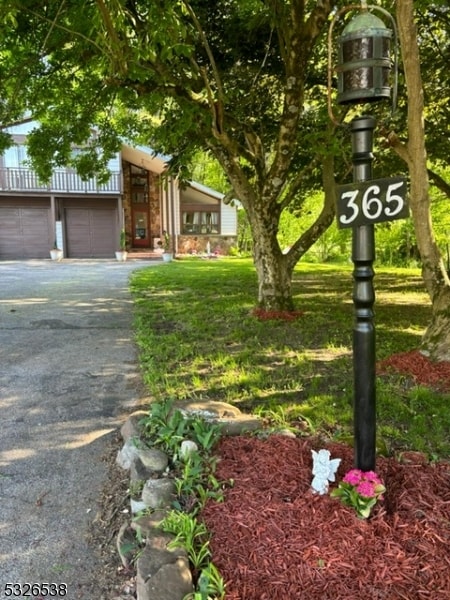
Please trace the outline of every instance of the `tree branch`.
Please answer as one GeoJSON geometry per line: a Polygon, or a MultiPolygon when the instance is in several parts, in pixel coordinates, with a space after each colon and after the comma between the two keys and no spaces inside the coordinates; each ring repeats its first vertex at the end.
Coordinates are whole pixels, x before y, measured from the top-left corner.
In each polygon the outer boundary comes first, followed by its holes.
{"type": "Polygon", "coordinates": [[[438,189],[442,192],[449,198],[450,198],[450,184],[441,177],[441,176],[431,169],[428,169],[428,172],[430,179],[438,189]]]}

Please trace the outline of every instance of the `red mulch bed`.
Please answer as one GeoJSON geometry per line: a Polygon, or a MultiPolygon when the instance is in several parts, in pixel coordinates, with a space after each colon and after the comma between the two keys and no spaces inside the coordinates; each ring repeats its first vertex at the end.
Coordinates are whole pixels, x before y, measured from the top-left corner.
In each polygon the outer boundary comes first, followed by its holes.
{"type": "MultiPolygon", "coordinates": [[[[378,373],[386,373],[393,371],[409,375],[418,384],[429,386],[442,391],[450,391],[450,362],[446,361],[440,362],[433,362],[429,359],[421,354],[417,349],[409,352],[398,353],[378,363],[377,368],[378,373]]],[[[450,598],[450,592],[448,597],[450,598]]]]}
{"type": "MultiPolygon", "coordinates": [[[[378,458],[377,471],[387,486],[384,502],[376,506],[369,520],[358,519],[353,509],[343,506],[338,499],[313,494],[310,490],[312,462],[311,449],[319,450],[324,444],[310,438],[289,438],[277,435],[264,439],[243,436],[222,439],[216,452],[220,459],[216,475],[222,480],[234,479],[234,486],[227,489],[224,503],[209,502],[201,515],[212,535],[211,546],[212,558],[227,583],[226,600],[448,600],[450,596],[450,464],[402,464],[393,458],[378,458]]],[[[337,474],[339,481],[353,465],[353,450],[345,445],[334,443],[328,445],[332,458],[343,458],[337,474]]]]}

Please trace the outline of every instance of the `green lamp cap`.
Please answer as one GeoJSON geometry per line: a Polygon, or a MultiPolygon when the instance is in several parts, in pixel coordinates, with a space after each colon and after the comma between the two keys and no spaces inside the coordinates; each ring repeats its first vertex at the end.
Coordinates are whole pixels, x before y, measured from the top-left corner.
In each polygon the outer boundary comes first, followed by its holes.
{"type": "Polygon", "coordinates": [[[378,30],[382,29],[389,33],[389,30],[381,19],[373,14],[367,11],[363,11],[357,15],[347,24],[342,33],[342,35],[354,34],[354,33],[363,31],[372,30],[378,30]]]}

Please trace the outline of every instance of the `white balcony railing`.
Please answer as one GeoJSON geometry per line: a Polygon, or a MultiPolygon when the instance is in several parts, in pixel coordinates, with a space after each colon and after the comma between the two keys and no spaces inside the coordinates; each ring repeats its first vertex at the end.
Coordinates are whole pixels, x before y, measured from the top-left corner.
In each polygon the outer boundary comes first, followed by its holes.
{"type": "Polygon", "coordinates": [[[62,193],[91,193],[102,194],[121,193],[122,189],[121,182],[121,174],[118,172],[113,172],[108,182],[104,184],[99,184],[95,177],[85,181],[78,175],[72,171],[62,170],[56,170],[53,174],[51,180],[47,185],[40,182],[35,172],[29,169],[23,168],[0,168],[0,191],[10,191],[62,193]]]}

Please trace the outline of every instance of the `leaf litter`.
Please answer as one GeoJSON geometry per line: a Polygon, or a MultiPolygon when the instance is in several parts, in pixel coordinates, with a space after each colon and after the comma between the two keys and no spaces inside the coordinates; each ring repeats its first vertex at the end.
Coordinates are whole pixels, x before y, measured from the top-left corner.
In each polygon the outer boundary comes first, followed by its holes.
{"type": "MultiPolygon", "coordinates": [[[[384,500],[375,507],[370,518],[366,520],[359,519],[354,511],[327,495],[318,495],[311,492],[312,449],[317,451],[325,444],[317,438],[290,438],[273,434],[265,439],[243,436],[225,438],[219,443],[216,454],[220,458],[216,475],[221,481],[234,481],[226,490],[224,503],[208,502],[200,515],[211,534],[212,558],[227,584],[226,600],[367,600],[445,600],[450,599],[450,464],[446,462],[430,464],[423,460],[402,462],[394,458],[377,458],[377,472],[387,487],[384,500]]],[[[342,458],[335,484],[330,484],[330,491],[353,466],[353,449],[341,443],[330,443],[326,445],[333,458],[342,458]]]]}

